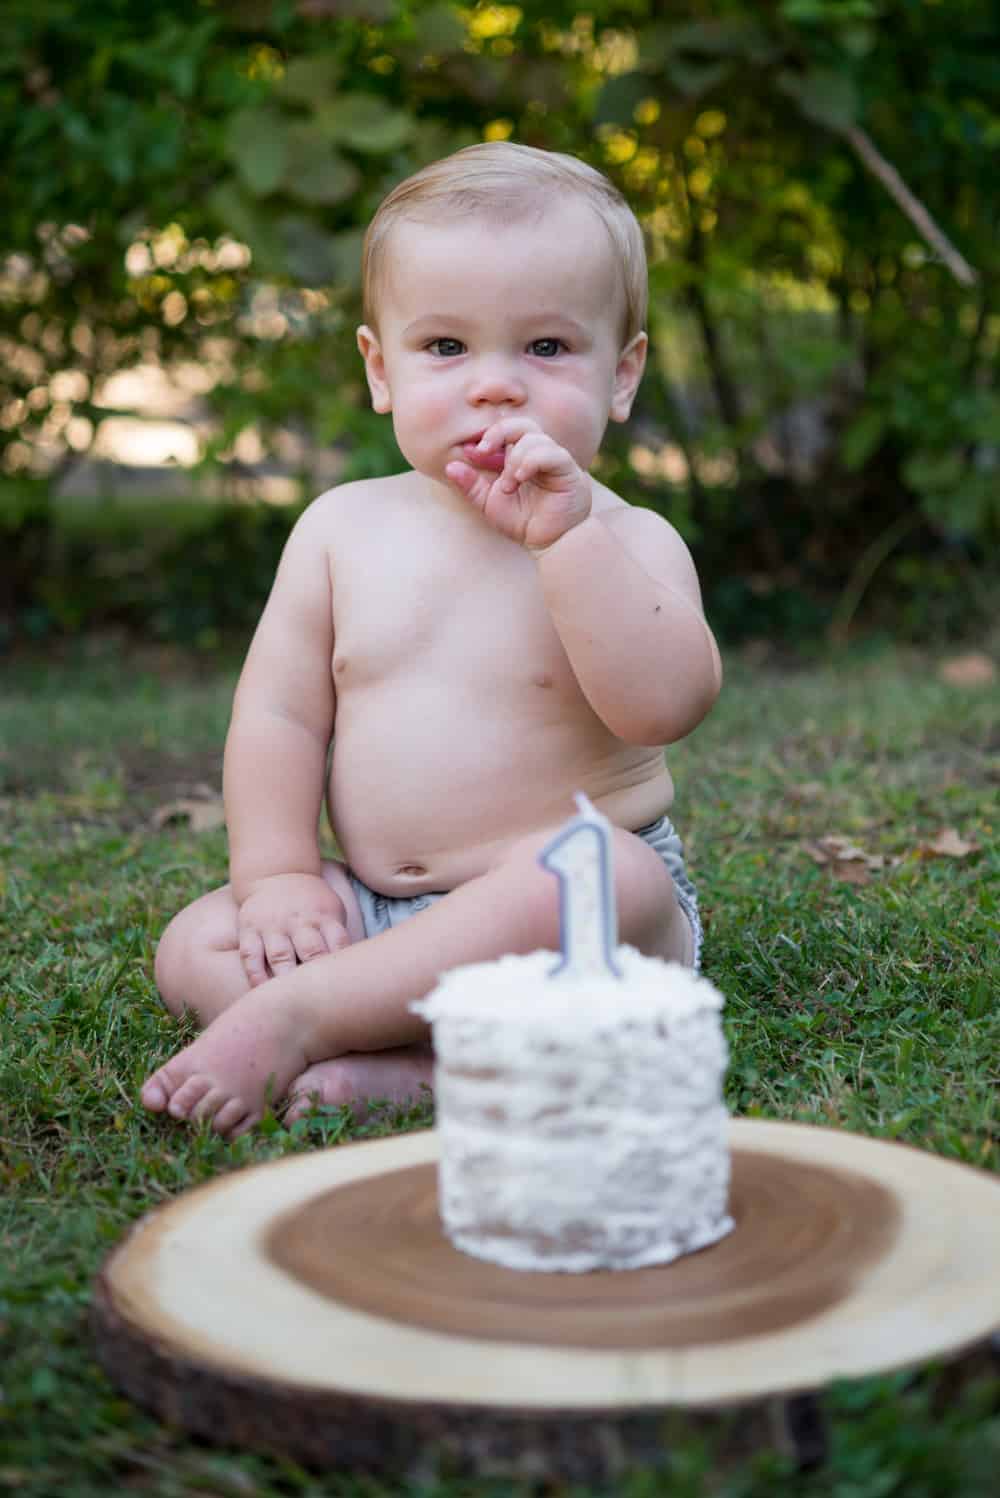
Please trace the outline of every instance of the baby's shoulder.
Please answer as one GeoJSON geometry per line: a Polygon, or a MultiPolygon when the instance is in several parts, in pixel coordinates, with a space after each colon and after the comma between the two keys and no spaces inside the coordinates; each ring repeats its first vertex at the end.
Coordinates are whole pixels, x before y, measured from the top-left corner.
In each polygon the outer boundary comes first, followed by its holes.
{"type": "Polygon", "coordinates": [[[387,476],[361,479],[337,484],[322,493],[313,500],[303,513],[303,518],[310,514],[317,520],[322,517],[353,513],[360,508],[391,502],[400,496],[405,489],[410,477],[406,473],[387,476]]]}
{"type": "Polygon", "coordinates": [[[653,510],[627,502],[603,485],[595,485],[593,515],[621,536],[631,535],[644,540],[658,539],[662,544],[670,544],[673,538],[680,542],[679,533],[662,515],[653,510]]]}
{"type": "Polygon", "coordinates": [[[601,485],[601,491],[593,513],[618,536],[622,545],[650,570],[669,581],[690,580],[695,572],[690,552],[682,536],[668,520],[657,512],[645,507],[628,503],[601,485]]]}
{"type": "Polygon", "coordinates": [[[308,534],[312,540],[332,541],[356,525],[371,526],[374,513],[382,511],[396,503],[400,499],[406,475],[400,475],[357,480],[335,485],[318,496],[304,509],[296,524],[296,530],[308,534]]]}

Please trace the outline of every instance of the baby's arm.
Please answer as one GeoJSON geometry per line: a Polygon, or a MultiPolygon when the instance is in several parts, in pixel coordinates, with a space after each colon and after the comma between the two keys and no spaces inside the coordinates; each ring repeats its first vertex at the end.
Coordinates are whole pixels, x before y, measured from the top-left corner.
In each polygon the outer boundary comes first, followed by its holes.
{"type": "Polygon", "coordinates": [[[591,480],[572,457],[527,417],[503,418],[488,428],[479,446],[487,453],[504,447],[504,467],[498,475],[456,460],[445,471],[494,528],[524,546],[537,559],[545,602],[584,695],[596,713],[619,738],[636,745],[666,744],[682,738],[701,721],[716,699],[722,681],[719,653],[703,613],[697,575],[687,547],[672,526],[651,511],[626,506],[593,513],[591,480]]]}
{"type": "Polygon", "coordinates": [[[592,514],[537,555],[541,584],[549,612],[585,697],[610,730],[626,742],[645,745],[675,742],[692,731],[713,706],[723,679],[718,649],[704,616],[696,572],[686,545],[673,527],[655,513],[637,507],[592,514]]]}
{"type": "Polygon", "coordinates": [[[229,837],[231,886],[239,910],[240,948],[249,981],[255,984],[336,947],[342,933],[343,907],[322,878],[318,830],[335,706],[331,669],[333,642],[331,583],[324,520],[329,502],[321,500],[307,510],[291,534],[236,689],[224,763],[224,794],[229,837]]]}

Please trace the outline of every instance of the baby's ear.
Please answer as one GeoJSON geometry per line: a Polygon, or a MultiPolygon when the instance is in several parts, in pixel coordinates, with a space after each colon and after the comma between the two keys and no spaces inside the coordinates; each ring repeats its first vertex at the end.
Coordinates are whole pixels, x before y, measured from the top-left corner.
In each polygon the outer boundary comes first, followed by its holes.
{"type": "Polygon", "coordinates": [[[390,412],[392,408],[391,395],[385,369],[383,356],[377,336],[366,324],[357,329],[357,344],[365,365],[366,376],[371,396],[373,408],[376,413],[383,414],[390,412]]]}
{"type": "Polygon", "coordinates": [[[645,367],[648,339],[645,332],[640,332],[632,338],[619,355],[615,376],[615,383],[610,412],[611,419],[617,422],[627,421],[645,367]]]}

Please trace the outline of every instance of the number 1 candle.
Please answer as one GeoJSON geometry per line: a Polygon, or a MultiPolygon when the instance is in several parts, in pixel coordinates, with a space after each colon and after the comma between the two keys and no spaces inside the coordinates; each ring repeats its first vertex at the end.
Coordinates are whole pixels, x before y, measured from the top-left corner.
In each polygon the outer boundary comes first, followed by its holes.
{"type": "Polygon", "coordinates": [[[617,917],[614,889],[611,824],[581,792],[574,797],[580,812],[541,851],[538,861],[558,878],[560,889],[560,936],[562,959],[549,976],[561,978],[622,977],[613,955],[617,946],[617,917]]]}

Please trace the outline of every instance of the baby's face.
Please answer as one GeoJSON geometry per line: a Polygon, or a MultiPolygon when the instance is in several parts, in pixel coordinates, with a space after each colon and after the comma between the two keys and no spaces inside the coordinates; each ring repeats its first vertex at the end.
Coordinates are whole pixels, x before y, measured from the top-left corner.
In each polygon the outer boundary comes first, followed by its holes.
{"type": "Polygon", "coordinates": [[[378,332],[363,327],[358,335],[376,410],[392,412],[399,449],[413,468],[442,483],[447,462],[468,456],[467,448],[498,416],[528,415],[587,470],[597,454],[608,420],[625,420],[642,370],[645,338],[642,334],[622,351],[620,337],[624,313],[624,292],[604,225],[584,202],[555,198],[542,217],[499,226],[484,219],[397,225],[390,240],[379,296],[378,332]]]}

